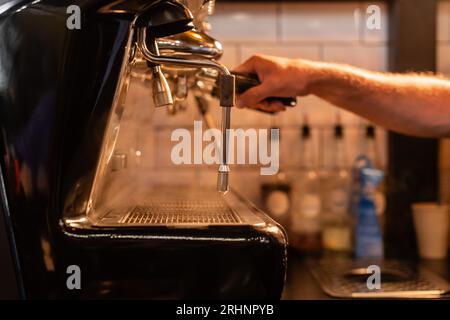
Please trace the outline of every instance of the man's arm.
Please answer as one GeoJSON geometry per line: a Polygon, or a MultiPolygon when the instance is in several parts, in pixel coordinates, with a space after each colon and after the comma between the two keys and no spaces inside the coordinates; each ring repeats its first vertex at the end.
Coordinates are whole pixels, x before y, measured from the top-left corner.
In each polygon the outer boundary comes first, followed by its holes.
{"type": "Polygon", "coordinates": [[[372,72],[344,65],[303,60],[296,60],[259,55],[251,58],[235,70],[244,73],[257,73],[262,85],[250,89],[238,97],[237,105],[241,107],[256,107],[264,109],[278,111],[285,109],[280,103],[267,104],[261,101],[270,96],[279,96],[286,97],[313,94],[335,105],[359,115],[385,128],[405,134],[428,137],[439,137],[450,136],[450,81],[439,77],[414,74],[407,75],[372,72]]]}

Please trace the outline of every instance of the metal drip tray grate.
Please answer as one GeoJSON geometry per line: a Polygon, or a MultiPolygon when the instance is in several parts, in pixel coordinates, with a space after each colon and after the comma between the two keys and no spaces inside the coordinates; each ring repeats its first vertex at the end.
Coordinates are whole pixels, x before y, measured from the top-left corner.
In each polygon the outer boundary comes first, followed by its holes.
{"type": "Polygon", "coordinates": [[[230,227],[260,224],[265,221],[247,204],[230,192],[225,195],[218,193],[214,188],[186,188],[161,186],[147,189],[146,193],[123,204],[115,204],[107,208],[98,209],[99,217],[95,224],[99,227],[160,227],[164,226],[178,228],[203,228],[211,226],[230,227]]]}
{"type": "Polygon", "coordinates": [[[310,270],[325,292],[331,296],[345,298],[434,298],[439,297],[448,291],[448,283],[443,279],[434,274],[429,271],[422,268],[417,269],[398,261],[362,261],[338,258],[336,259],[324,259],[317,261],[310,261],[310,270]],[[367,280],[372,273],[366,269],[371,265],[376,265],[380,267],[381,275],[381,289],[368,289],[367,280]]]}
{"type": "Polygon", "coordinates": [[[236,224],[240,222],[232,210],[219,203],[215,204],[193,201],[184,201],[172,203],[155,203],[151,205],[141,206],[136,206],[125,216],[121,219],[120,223],[125,224],[143,224],[160,225],[183,224],[236,224]]]}

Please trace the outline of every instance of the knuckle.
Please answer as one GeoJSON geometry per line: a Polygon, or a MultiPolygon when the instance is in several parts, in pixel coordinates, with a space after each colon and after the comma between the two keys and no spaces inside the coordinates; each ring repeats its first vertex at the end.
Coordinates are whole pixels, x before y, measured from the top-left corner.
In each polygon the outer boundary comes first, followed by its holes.
{"type": "Polygon", "coordinates": [[[263,59],[263,55],[261,54],[255,54],[251,56],[250,60],[253,61],[259,61],[263,59]]]}

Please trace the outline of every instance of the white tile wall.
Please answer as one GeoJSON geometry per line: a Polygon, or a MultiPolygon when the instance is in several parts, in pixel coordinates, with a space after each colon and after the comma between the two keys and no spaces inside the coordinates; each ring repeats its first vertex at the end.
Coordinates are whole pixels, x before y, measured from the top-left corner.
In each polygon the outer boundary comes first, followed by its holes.
{"type": "Polygon", "coordinates": [[[278,114],[275,118],[275,124],[278,126],[295,126],[303,123],[306,114],[308,118],[308,122],[312,125],[325,125],[333,122],[335,118],[334,115],[334,111],[336,108],[327,102],[315,96],[309,95],[309,96],[297,98],[297,107],[289,109],[286,111],[278,114]]]}
{"type": "Polygon", "coordinates": [[[270,44],[264,44],[246,45],[242,46],[241,51],[241,62],[251,57],[256,52],[263,54],[277,56],[281,56],[291,58],[300,58],[312,60],[320,60],[320,54],[321,50],[320,46],[306,45],[287,43],[280,44],[278,43],[274,43],[270,44]]]}
{"type": "Polygon", "coordinates": [[[186,168],[179,168],[175,169],[165,168],[158,168],[158,170],[154,170],[140,171],[137,172],[137,179],[139,179],[141,185],[155,186],[162,185],[191,186],[198,185],[198,181],[196,179],[196,171],[186,168]]]}
{"type": "Polygon", "coordinates": [[[444,75],[450,76],[450,43],[440,43],[439,45],[438,43],[437,54],[438,54],[437,61],[437,70],[441,73],[446,74],[444,75]]]}
{"type": "MultiPolygon", "coordinates": [[[[302,138],[301,136],[302,132],[302,125],[296,126],[282,127],[280,137],[280,147],[282,155],[280,159],[281,166],[285,169],[287,167],[291,167],[297,169],[301,169],[305,167],[305,163],[301,162],[303,161],[302,154],[300,146],[302,138]]],[[[315,157],[319,166],[321,161],[319,147],[321,143],[321,139],[322,133],[317,127],[312,127],[311,131],[311,135],[310,139],[313,141],[315,157]]]]}
{"type": "Polygon", "coordinates": [[[444,0],[446,1],[442,0],[438,2],[437,17],[437,40],[440,41],[446,41],[446,42],[450,41],[450,1],[444,0]]]}
{"type": "Polygon", "coordinates": [[[241,53],[242,49],[240,44],[233,43],[229,42],[222,42],[224,53],[220,60],[223,63],[230,68],[233,68],[239,65],[242,59],[241,58],[241,53]]]}
{"type": "Polygon", "coordinates": [[[277,33],[277,5],[273,3],[266,4],[242,3],[220,3],[220,0],[216,5],[216,14],[211,16],[209,20],[213,26],[212,35],[222,41],[239,42],[239,41],[252,42],[262,41],[265,42],[271,42],[276,41],[277,33]]]}
{"type": "Polygon", "coordinates": [[[234,127],[242,127],[246,126],[253,127],[269,127],[273,125],[274,116],[269,114],[249,109],[245,109],[233,108],[231,115],[233,120],[232,121],[234,127]]]}
{"type": "Polygon", "coordinates": [[[387,70],[387,45],[365,45],[361,44],[351,45],[341,45],[328,45],[324,46],[323,57],[325,61],[349,64],[354,66],[376,71],[383,71],[387,70]]]}
{"type": "Polygon", "coordinates": [[[360,37],[361,14],[358,2],[340,3],[328,3],[281,3],[281,39],[284,41],[301,41],[310,42],[329,41],[333,42],[340,41],[358,41],[360,37]]]}
{"type": "Polygon", "coordinates": [[[446,1],[441,0],[438,4],[437,30],[437,67],[438,71],[446,75],[450,75],[450,1],[446,0],[446,1]]]}
{"type": "MultiPolygon", "coordinates": [[[[165,107],[159,108],[151,108],[147,107],[147,109],[152,109],[150,124],[157,125],[162,125],[162,124],[170,126],[193,126],[193,121],[202,119],[197,108],[193,107],[186,108],[185,110],[177,112],[175,115],[168,115],[167,110],[165,107]]],[[[189,97],[189,105],[193,106],[194,101],[193,101],[192,97],[189,97]]],[[[151,95],[150,90],[146,95],[151,95]]]]}

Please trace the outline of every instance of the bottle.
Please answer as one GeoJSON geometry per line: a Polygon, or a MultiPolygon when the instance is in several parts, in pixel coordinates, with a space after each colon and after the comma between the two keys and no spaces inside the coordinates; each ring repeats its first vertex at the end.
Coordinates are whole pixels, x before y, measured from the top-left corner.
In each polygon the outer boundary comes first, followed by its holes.
{"type": "Polygon", "coordinates": [[[320,181],[317,169],[317,159],[312,138],[311,137],[311,131],[309,125],[304,124],[301,131],[302,141],[301,147],[302,155],[301,159],[303,168],[299,183],[299,188],[296,193],[295,198],[295,205],[291,212],[290,235],[290,242],[292,247],[300,252],[309,253],[318,253],[321,249],[321,232],[320,217],[321,209],[320,186],[320,181]]]}
{"type": "Polygon", "coordinates": [[[354,240],[355,244],[355,257],[359,259],[366,258],[382,259],[384,253],[382,232],[376,212],[376,205],[374,196],[374,192],[379,184],[383,180],[384,173],[380,170],[373,168],[372,162],[365,155],[360,155],[356,160],[353,169],[353,173],[354,179],[352,179],[353,189],[354,193],[352,211],[355,218],[354,240]]]}
{"type": "Polygon", "coordinates": [[[284,172],[280,172],[276,174],[270,182],[265,182],[261,184],[261,189],[263,205],[265,210],[273,219],[279,223],[286,229],[288,228],[289,219],[291,207],[291,187],[289,181],[288,181],[284,172]]]}
{"type": "MultiPolygon", "coordinates": [[[[269,215],[286,229],[288,228],[291,205],[291,185],[285,174],[280,167],[280,168],[277,174],[272,176],[266,177],[264,182],[261,185],[261,189],[263,206],[269,215]]],[[[270,139],[278,139],[275,143],[271,143],[271,145],[277,144],[281,142],[281,137],[279,134],[279,128],[277,131],[271,130],[270,139]]]]}
{"type": "MultiPolygon", "coordinates": [[[[365,137],[363,146],[364,150],[363,153],[370,161],[373,167],[377,169],[383,169],[380,160],[379,153],[377,148],[376,131],[373,125],[370,124],[366,126],[365,133],[365,137]]],[[[373,194],[376,210],[377,215],[383,230],[384,223],[383,222],[384,218],[384,214],[386,203],[384,192],[384,179],[374,191],[373,194]]]]}
{"type": "Polygon", "coordinates": [[[379,259],[383,258],[384,252],[382,231],[383,233],[383,217],[385,199],[380,187],[384,177],[384,173],[380,168],[379,155],[376,142],[375,129],[373,125],[366,125],[362,147],[362,151],[356,159],[352,168],[352,172],[350,206],[351,215],[354,220],[354,236],[355,258],[374,258],[379,259]]]}
{"type": "Polygon", "coordinates": [[[334,129],[334,139],[331,151],[334,156],[330,167],[330,171],[327,176],[324,185],[323,200],[324,198],[324,207],[322,215],[322,242],[324,250],[339,251],[350,251],[352,247],[352,243],[351,239],[352,229],[351,220],[348,211],[348,203],[350,188],[350,173],[347,164],[347,155],[345,147],[344,132],[342,125],[338,123],[334,129]]]}
{"type": "Polygon", "coordinates": [[[379,165],[379,159],[376,144],[376,136],[375,127],[370,124],[366,126],[365,131],[365,140],[363,144],[363,148],[366,150],[363,150],[363,154],[371,161],[373,166],[376,167],[379,165]]]}

